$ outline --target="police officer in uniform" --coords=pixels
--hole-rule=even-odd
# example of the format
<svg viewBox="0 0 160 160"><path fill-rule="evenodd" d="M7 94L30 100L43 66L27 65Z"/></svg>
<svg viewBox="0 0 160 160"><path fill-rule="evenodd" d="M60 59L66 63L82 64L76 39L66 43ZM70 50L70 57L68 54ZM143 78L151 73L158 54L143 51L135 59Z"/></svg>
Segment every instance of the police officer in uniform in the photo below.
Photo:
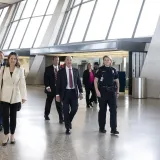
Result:
<svg viewBox="0 0 160 160"><path fill-rule="evenodd" d="M104 133L106 133L105 126L106 122L106 118L107 104L109 105L110 115L110 120L111 134L119 134L119 132L117 130L117 98L119 94L119 85L118 74L115 68L111 67L112 63L112 58L109 56L104 56L103 59L104 66L100 67L95 76L95 78L94 83L97 96L99 99L99 106L100 108L98 117L99 127L99 132ZM116 86L115 84L116 82Z"/></svg>

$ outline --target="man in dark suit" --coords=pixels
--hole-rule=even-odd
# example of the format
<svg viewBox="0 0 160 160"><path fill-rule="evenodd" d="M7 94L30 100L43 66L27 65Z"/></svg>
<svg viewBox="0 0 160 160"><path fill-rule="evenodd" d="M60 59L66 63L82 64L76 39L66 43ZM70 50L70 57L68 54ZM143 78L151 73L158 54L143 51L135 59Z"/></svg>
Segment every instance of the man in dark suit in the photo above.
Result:
<svg viewBox="0 0 160 160"><path fill-rule="evenodd" d="M83 91L81 82L78 69L74 68L72 68L72 57L68 56L65 60L65 68L61 69L58 73L56 89L57 92L56 99L59 103L61 99L62 103L63 101L64 118L66 130L66 134L70 134L70 129L72 129L72 125L71 123L78 109L78 98L82 99L83 97L82 95Z"/></svg>
<svg viewBox="0 0 160 160"><path fill-rule="evenodd" d="M92 101L93 102L97 103L96 102L96 95L94 85L94 70L93 72L91 63L88 63L87 68L88 69L84 71L83 76L83 83L85 87L86 93L86 100L87 108L91 107L89 106L93 107ZM89 98L90 96L90 92L92 93L91 98Z"/></svg>
<svg viewBox="0 0 160 160"><path fill-rule="evenodd" d="M48 67L46 67L44 75L45 92L47 95L46 103L45 106L45 110L44 114L45 120L50 120L49 116L52 103L52 102L56 95L56 88L57 74L60 68L58 65L59 63L59 57L53 57L53 65L52 65ZM62 106L61 102L58 102L55 100L56 107L59 115L59 123L62 124L63 122L63 117Z"/></svg>
<svg viewBox="0 0 160 160"><path fill-rule="evenodd" d="M0 53L0 68L3 66L5 66L4 59L4 54L1 50ZM2 108L3 110L1 103L0 104L0 130L1 132L3 127L2 126ZM0 85L0 87L1 87L1 86Z"/></svg>

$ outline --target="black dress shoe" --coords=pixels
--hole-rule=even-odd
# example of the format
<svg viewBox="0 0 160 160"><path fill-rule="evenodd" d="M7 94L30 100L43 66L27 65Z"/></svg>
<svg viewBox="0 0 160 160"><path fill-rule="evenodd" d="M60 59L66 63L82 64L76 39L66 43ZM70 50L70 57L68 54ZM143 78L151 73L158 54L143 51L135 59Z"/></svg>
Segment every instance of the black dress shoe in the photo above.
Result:
<svg viewBox="0 0 160 160"><path fill-rule="evenodd" d="M44 116L45 120L50 120L49 116Z"/></svg>
<svg viewBox="0 0 160 160"><path fill-rule="evenodd" d="M92 107L93 107L93 105L91 101L89 105Z"/></svg>
<svg viewBox="0 0 160 160"><path fill-rule="evenodd" d="M116 130L111 130L111 134L112 134L116 135L120 133Z"/></svg>
<svg viewBox="0 0 160 160"><path fill-rule="evenodd" d="M70 129L72 129L72 123L70 123Z"/></svg>
<svg viewBox="0 0 160 160"><path fill-rule="evenodd" d="M15 139L10 142L11 144L15 144L16 143L15 140Z"/></svg>
<svg viewBox="0 0 160 160"><path fill-rule="evenodd" d="M70 130L68 129L67 128L66 133L67 135L71 134Z"/></svg>
<svg viewBox="0 0 160 160"><path fill-rule="evenodd" d="M106 133L106 130L104 129L99 129L99 132L102 133Z"/></svg>
<svg viewBox="0 0 160 160"><path fill-rule="evenodd" d="M0 130L1 132L3 128L1 124L0 126Z"/></svg>
<svg viewBox="0 0 160 160"><path fill-rule="evenodd" d="M2 142L2 146L6 146L8 144L9 138L8 138L7 142L3 143Z"/></svg>
<svg viewBox="0 0 160 160"><path fill-rule="evenodd" d="M59 122L61 124L63 124L64 120L62 119L60 119Z"/></svg>

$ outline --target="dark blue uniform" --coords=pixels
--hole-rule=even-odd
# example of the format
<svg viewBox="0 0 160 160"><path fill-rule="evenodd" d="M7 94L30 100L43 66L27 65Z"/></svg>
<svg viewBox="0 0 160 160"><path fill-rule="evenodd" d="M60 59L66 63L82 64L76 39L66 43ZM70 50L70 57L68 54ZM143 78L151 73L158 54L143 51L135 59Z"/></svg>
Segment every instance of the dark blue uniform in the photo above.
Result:
<svg viewBox="0 0 160 160"><path fill-rule="evenodd" d="M100 92L101 96L99 99L99 106L100 108L98 118L99 123L100 131L105 131L106 118L107 104L109 105L110 113L110 124L111 130L114 134L115 133L117 126L117 102L116 104L117 98L116 91L117 89L115 83L115 79L118 79L118 74L115 68L111 67L107 67L103 66L102 67L101 66L95 76L97 79L98 77L98 88Z"/></svg>

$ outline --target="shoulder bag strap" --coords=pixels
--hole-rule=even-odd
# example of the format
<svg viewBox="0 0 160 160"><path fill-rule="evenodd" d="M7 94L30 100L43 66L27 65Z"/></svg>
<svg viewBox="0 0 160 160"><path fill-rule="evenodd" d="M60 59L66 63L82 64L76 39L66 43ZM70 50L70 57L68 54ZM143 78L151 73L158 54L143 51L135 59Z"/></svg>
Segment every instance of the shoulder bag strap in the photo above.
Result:
<svg viewBox="0 0 160 160"><path fill-rule="evenodd" d="M6 66L4 66L2 74L2 78L1 85L1 90L3 86L3 78L5 67Z"/></svg>

